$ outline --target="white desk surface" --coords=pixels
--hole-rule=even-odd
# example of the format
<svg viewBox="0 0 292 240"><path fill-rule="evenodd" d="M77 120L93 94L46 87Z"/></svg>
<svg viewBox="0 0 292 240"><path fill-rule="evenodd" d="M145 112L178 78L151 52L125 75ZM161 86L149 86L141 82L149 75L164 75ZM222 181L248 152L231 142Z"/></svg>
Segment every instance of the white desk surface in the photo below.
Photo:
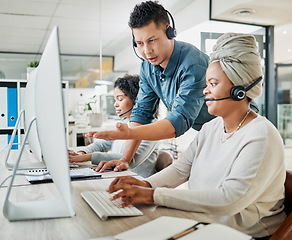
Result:
<svg viewBox="0 0 292 240"><path fill-rule="evenodd" d="M161 216L171 216L195 219L193 213L162 207L158 207L154 205L139 204L135 205L145 214L143 216L131 217L111 218L106 221L101 221L99 218L89 206L82 198L80 194L83 191L105 190L113 179L98 179L96 180L76 181L72 182L72 186L74 205L76 216L69 218L24 221L10 222L4 217L2 211L7 188L5 187L0 188L0 239L31 239L61 239L80 240L108 236L112 236L155 219ZM20 176L18 180L18 186L13 187L10 197L10 201L16 201L45 200L54 198L57 193L54 184L50 183L45 184L31 185L27 183L23 176ZM0 154L0 182L10 173L4 168L3 154Z"/></svg>

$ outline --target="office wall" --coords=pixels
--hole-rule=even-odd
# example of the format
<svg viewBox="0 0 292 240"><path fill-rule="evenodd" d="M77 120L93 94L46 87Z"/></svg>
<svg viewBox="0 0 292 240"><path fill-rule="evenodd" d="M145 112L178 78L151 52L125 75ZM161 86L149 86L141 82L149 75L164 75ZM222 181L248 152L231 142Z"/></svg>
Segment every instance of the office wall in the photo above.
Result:
<svg viewBox="0 0 292 240"><path fill-rule="evenodd" d="M122 71L126 70L128 73L129 74L139 74L140 68L141 60L136 57L133 51L133 50L132 46L128 46L128 47L124 49L119 53L115 56L114 61L114 71Z"/></svg>

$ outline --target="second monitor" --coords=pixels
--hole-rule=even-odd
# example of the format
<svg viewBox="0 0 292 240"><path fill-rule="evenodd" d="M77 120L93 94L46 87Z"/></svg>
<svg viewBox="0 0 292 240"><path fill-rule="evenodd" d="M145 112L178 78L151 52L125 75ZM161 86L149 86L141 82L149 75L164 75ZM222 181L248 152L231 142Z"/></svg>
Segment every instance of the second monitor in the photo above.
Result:
<svg viewBox="0 0 292 240"><path fill-rule="evenodd" d="M75 215L73 203L70 177L69 172L69 166L66 137L65 110L62 92L62 88L60 62L58 36L58 30L56 26L52 32L41 58L34 80L34 97L33 106L35 116L31 116L36 125L36 131L39 142L40 148L48 170L60 194L55 199L51 200L20 202L11 202L9 199L13 183L25 144L29 133L26 133L17 158L13 171L12 178L7 190L7 193L3 209L3 213L6 218L12 221L21 220L50 218L67 217L71 217Z"/></svg>

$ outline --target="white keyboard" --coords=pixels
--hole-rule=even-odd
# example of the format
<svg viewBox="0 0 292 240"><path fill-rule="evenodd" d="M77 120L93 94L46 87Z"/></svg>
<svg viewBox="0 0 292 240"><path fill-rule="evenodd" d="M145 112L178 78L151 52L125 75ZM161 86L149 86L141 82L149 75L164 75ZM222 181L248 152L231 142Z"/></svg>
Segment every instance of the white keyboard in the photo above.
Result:
<svg viewBox="0 0 292 240"><path fill-rule="evenodd" d="M128 206L124 208L119 208L118 206L123 202L119 199L115 199L117 200L111 201L110 199L112 195L105 191L89 191L85 192L81 192L81 195L83 198L88 204L95 212L100 218L102 221L107 220L108 217L125 216L136 216L143 215L143 213L138 209L132 205Z"/></svg>
<svg viewBox="0 0 292 240"><path fill-rule="evenodd" d="M34 169L32 170L28 170L25 174L26 179L31 183L34 184L52 182L52 178L47 169ZM102 177L101 173L97 172L91 168L77 168L75 169L70 169L69 172L72 181L73 180L93 179L99 178L103 178Z"/></svg>

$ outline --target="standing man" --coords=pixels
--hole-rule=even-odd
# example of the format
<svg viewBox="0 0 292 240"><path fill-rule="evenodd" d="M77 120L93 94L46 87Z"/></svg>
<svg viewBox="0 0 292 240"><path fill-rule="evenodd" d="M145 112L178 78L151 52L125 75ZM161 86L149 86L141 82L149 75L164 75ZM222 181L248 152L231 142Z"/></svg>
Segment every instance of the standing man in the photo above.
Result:
<svg viewBox="0 0 292 240"><path fill-rule="evenodd" d="M192 128L199 130L204 123L209 121L214 117L208 113L204 100L203 90L206 84L205 79L205 75L209 60L208 56L189 43L181 42L174 40L176 33L173 19L170 13L161 5L156 2L151 1L147 1L136 5L130 16L129 25L132 30L133 40L133 47L137 48L144 60L141 65L139 86L140 87L136 103L132 111L130 128L125 124L117 123L117 129L113 131L97 132L88 133L87 136L111 140L116 139L133 139L128 140L122 158L118 160L113 160L109 162L102 162L97 166L96 170L101 172L110 167L114 167L114 171L128 169L130 163L142 139L143 140L157 140L177 137L185 133L188 129ZM169 115L165 118L155 122L151 123L158 108L159 100L163 102L169 111ZM172 26L170 24L169 17L171 18Z"/></svg>

